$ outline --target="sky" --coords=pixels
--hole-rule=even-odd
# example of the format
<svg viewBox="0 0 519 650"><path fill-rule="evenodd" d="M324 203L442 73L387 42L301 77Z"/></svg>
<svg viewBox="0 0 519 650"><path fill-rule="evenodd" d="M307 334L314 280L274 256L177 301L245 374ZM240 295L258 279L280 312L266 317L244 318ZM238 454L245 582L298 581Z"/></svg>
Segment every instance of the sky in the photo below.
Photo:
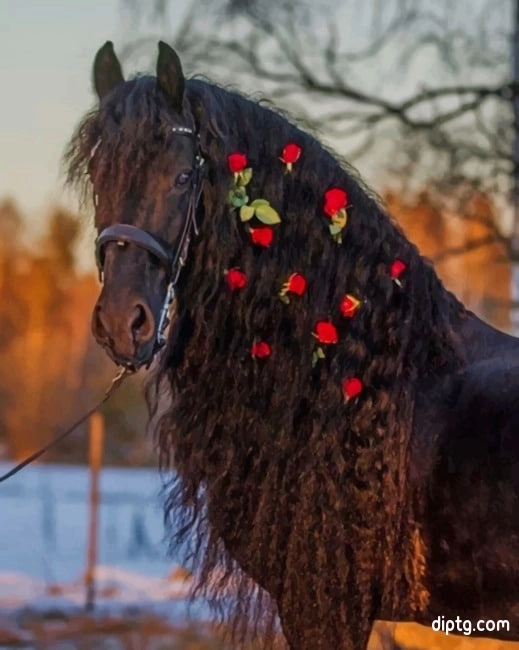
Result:
<svg viewBox="0 0 519 650"><path fill-rule="evenodd" d="M68 138L83 113L93 105L94 97L91 90L90 69L97 48L106 40L121 40L120 19L120 0L60 0L49 1L27 0L0 0L0 197L7 195L13 196L23 210L31 213L43 210L52 202L61 199L60 160Z"/></svg>
<svg viewBox="0 0 519 650"><path fill-rule="evenodd" d="M128 13L123 10L123 0L0 0L0 200L7 195L14 197L22 210L34 221L54 202L68 202L74 197L62 193L63 178L60 174L60 161L68 140L82 115L95 104L91 83L91 66L97 49L107 40L113 40L117 52L136 35L142 36L142 32L132 32L129 26ZM156 33L167 40L168 34L172 34L178 21L179 10L186 6L186 0L175 0L169 4L175 6L166 23L165 34Z"/></svg>
<svg viewBox="0 0 519 650"><path fill-rule="evenodd" d="M130 29L128 14L123 11L123 0L0 0L0 201L7 196L13 197L30 222L35 235L44 223L44 216L52 204L60 203L75 209L79 208L72 195L64 192L60 162L68 140L80 119L96 102L91 85L91 65L97 49L107 40L113 40L117 52L137 34ZM172 0L172 16L153 32L166 40L174 31L187 0ZM388 60L384 66L368 69L363 74L389 76L395 75ZM417 83L428 69L427 62L418 59L418 70L411 74L412 83ZM359 169L369 182L373 182L374 162ZM365 8L364 0L350 0L356 8L356 21L362 22L361 9ZM380 165L385 165L385 155L377 143L377 152ZM396 86L403 95L410 89L399 80ZM362 30L351 30L346 30L348 41ZM478 4L484 0L473 0Z"/></svg>
<svg viewBox="0 0 519 650"><path fill-rule="evenodd" d="M128 27L122 7L122 0L0 0L0 201L7 196L14 198L18 206L28 218L35 233L43 227L45 214L51 205L59 203L77 209L75 197L64 191L61 159L72 132L84 113L94 106L95 100L91 84L91 66L97 49L107 40L113 40L116 49L122 47L128 38Z"/></svg>

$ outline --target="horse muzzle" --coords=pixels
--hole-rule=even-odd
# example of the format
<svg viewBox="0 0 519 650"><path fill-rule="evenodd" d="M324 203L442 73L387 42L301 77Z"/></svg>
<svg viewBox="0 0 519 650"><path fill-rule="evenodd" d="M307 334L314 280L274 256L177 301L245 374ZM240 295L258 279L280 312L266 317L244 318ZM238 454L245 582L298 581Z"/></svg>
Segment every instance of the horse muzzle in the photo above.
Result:
<svg viewBox="0 0 519 650"><path fill-rule="evenodd" d="M157 349L158 317L154 315L153 311L148 305L145 300L135 299L124 306L112 304L104 300L103 291L92 313L92 332L98 344L102 346L116 364L136 369L151 362Z"/></svg>

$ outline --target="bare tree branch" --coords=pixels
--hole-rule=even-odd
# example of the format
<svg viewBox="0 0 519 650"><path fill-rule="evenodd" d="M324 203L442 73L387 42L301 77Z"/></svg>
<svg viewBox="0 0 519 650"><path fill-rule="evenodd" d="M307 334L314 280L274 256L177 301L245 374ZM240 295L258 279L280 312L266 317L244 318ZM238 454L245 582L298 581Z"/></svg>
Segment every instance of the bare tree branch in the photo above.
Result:
<svg viewBox="0 0 519 650"><path fill-rule="evenodd" d="M496 12L492 0L478 2L440 0L432 4L426 0L372 0L368 1L301 0L297 5L290 0L194 0L174 42L185 60L245 90L263 91L305 124L331 138L356 163L375 149L389 131L397 145L385 169L411 186L413 179L436 190L440 200L458 194L458 188L507 196L514 176L519 174L519 163L514 164L510 143L519 125L514 125L511 104L519 94L519 82L510 78L509 25L505 12ZM484 217L465 213L461 197L458 212L462 218L488 229L485 235L472 239L464 246L443 251L440 259L498 242L512 254L502 225L494 214ZM424 81L416 87L417 62L424 62L418 68ZM157 0L163 11L169 0ZM504 0L511 11L512 0Z"/></svg>
<svg viewBox="0 0 519 650"><path fill-rule="evenodd" d="M432 262L437 263L443 261L451 257L459 256L467 253L495 243L495 238L490 235L488 236L468 241L461 245L443 249L441 252L432 257Z"/></svg>

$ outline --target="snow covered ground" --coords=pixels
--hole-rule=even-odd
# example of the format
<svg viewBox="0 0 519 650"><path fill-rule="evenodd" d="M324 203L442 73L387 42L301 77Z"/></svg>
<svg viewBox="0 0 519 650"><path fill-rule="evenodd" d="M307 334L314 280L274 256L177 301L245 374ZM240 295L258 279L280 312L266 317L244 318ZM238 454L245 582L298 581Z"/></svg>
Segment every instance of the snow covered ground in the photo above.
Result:
<svg viewBox="0 0 519 650"><path fill-rule="evenodd" d="M173 638L169 629L161 636L156 623L157 640L153 643L142 625L142 636L130 646L118 633L108 631L102 638L113 645L105 645L100 635L89 645L84 645L94 632L74 626L79 618L82 626L91 624L80 617L85 603L84 580L88 515L87 505L89 484L88 469L81 467L33 464L0 486L0 648L20 647L22 641L28 649L112 648L145 647L149 650L177 647L194 647L188 644L165 645L164 639ZM190 620L195 623L209 618L207 608L198 603L188 609L186 599L188 584L174 557L169 560L162 519L161 480L157 470L114 468L102 469L100 480L101 496L99 527L99 551L96 581L96 599L95 620L99 622L111 616L134 626L135 616L156 615L172 625ZM518 645L473 638L446 636L415 625L379 624L380 632L373 635L370 650L393 647L387 640L394 633L402 647L450 650L519 650ZM46 632L47 645L40 644L43 627L39 626L39 615L47 615ZM63 643L50 641L49 634L64 634ZM0 462L0 473L7 471L12 465ZM70 638L79 639L78 645L71 644Z"/></svg>
<svg viewBox="0 0 519 650"><path fill-rule="evenodd" d="M85 601L84 577L86 558L89 477L87 468L56 465L32 465L0 485L0 608L3 612L24 607L51 607L82 606ZM96 575L96 603L102 608L118 605L166 609L171 612L172 603L177 616L185 615L187 584L174 559L168 558L162 517L161 480L157 470L116 468L102 469L100 477L101 504L99 509L98 560ZM10 464L0 463L0 474L9 469Z"/></svg>

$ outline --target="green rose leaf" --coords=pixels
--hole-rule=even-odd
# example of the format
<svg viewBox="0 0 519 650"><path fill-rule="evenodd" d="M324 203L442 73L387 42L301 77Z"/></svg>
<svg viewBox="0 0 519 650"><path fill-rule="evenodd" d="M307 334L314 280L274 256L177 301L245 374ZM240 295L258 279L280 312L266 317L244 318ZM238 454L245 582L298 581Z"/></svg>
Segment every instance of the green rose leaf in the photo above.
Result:
<svg viewBox="0 0 519 650"><path fill-rule="evenodd" d="M330 233L334 236L338 235L341 232L342 228L340 225L332 224L329 227Z"/></svg>
<svg viewBox="0 0 519 650"><path fill-rule="evenodd" d="M240 186L244 186L248 184L252 178L252 168L247 168L242 171L239 174L238 182Z"/></svg>
<svg viewBox="0 0 519 650"><path fill-rule="evenodd" d="M312 367L315 367L319 361L325 358L325 354L323 349L320 346L313 352L312 357Z"/></svg>
<svg viewBox="0 0 519 650"><path fill-rule="evenodd" d="M246 222L253 218L255 211L254 207L247 205L243 205L240 209L240 219L242 222Z"/></svg>
<svg viewBox="0 0 519 650"><path fill-rule="evenodd" d="M248 200L248 199L247 195L243 196L241 196L234 194L233 200L232 203L234 207L241 207L247 204Z"/></svg>
<svg viewBox="0 0 519 650"><path fill-rule="evenodd" d="M276 224L282 222L277 212L269 205L260 205L255 208L255 213L257 218L263 223L267 225L271 225Z"/></svg>
<svg viewBox="0 0 519 650"><path fill-rule="evenodd" d="M332 223L341 227L342 228L346 226L347 220L347 213L345 209L341 209L334 215L331 218Z"/></svg>
<svg viewBox="0 0 519 650"><path fill-rule="evenodd" d="M252 200L251 206L255 208L261 206L268 206L270 205L269 201L268 201L264 199L257 199L253 201Z"/></svg>

